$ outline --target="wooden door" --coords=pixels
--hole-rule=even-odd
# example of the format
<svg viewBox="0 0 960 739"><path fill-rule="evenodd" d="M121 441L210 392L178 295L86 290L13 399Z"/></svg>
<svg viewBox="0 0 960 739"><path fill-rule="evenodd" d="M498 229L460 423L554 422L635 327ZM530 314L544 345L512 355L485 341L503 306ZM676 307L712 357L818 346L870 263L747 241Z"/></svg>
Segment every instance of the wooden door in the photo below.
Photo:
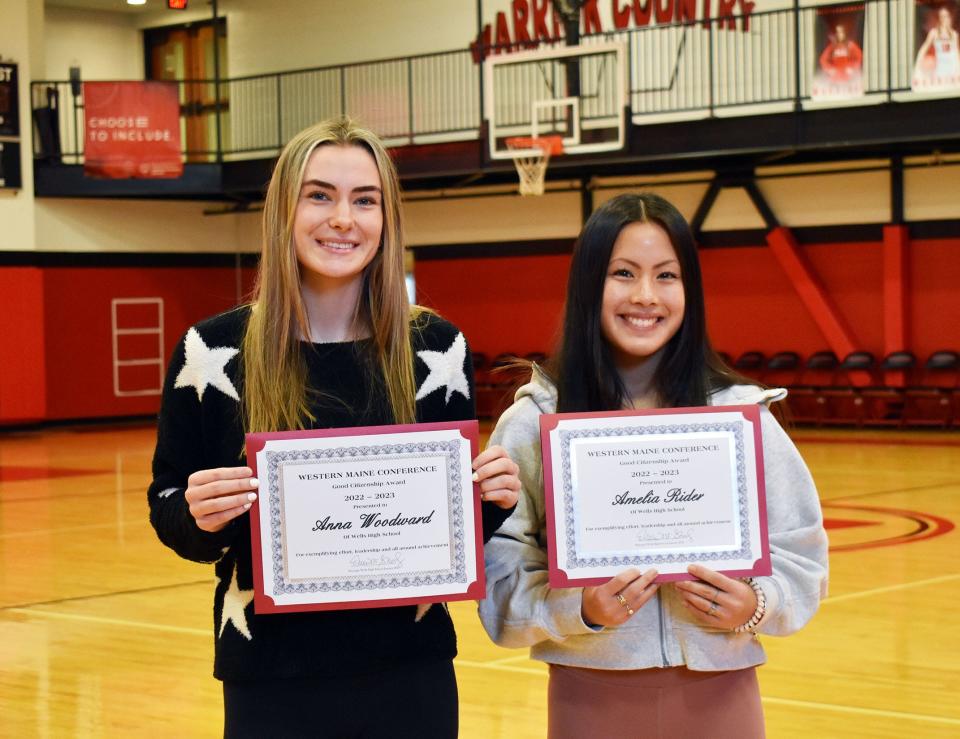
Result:
<svg viewBox="0 0 960 739"><path fill-rule="evenodd" d="M226 77L226 28L224 19L219 19L219 37L214 44L214 27L212 21L144 30L147 79L180 81L180 97L182 120L182 133L188 162L216 161L218 148L222 151L226 136L228 103L227 85L221 81ZM218 74L214 64L215 45L219 56L219 107L217 101L217 86L214 81ZM217 114L219 108L220 116L218 137Z"/></svg>

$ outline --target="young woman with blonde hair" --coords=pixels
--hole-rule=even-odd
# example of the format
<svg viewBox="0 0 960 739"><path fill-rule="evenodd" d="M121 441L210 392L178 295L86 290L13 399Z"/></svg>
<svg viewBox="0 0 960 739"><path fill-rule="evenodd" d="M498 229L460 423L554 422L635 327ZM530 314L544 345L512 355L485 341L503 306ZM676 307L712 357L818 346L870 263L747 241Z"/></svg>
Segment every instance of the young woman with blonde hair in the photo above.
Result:
<svg viewBox="0 0 960 739"><path fill-rule="evenodd" d="M225 736L269 736L456 737L457 696L452 660L457 650L452 622L445 607L396 607L256 616L252 606L252 566L248 512L259 486L242 457L244 432L359 426L468 419L474 416L471 357L462 333L438 316L408 303L403 262L403 241L398 176L386 150L375 135L343 118L309 127L294 137L281 153L268 189L263 216L263 247L253 302L190 327L174 352L164 389L149 498L151 520L161 540L186 559L216 563L217 584L214 598L215 676L224 682ZM517 468L498 446L474 459L475 478L480 481L485 539L507 518L518 497Z"/></svg>
<svg viewBox="0 0 960 739"><path fill-rule="evenodd" d="M960 87L960 35L954 27L954 8L950 5L944 4L936 8L936 22L927 33L916 54L913 82L914 89L948 89ZM929 10L927 16L928 22L933 13Z"/></svg>

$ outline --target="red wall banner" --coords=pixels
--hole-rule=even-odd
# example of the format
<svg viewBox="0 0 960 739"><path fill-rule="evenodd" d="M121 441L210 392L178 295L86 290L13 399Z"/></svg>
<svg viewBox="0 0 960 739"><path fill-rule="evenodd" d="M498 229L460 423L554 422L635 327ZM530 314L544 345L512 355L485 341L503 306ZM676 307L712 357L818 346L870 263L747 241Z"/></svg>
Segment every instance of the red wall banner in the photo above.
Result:
<svg viewBox="0 0 960 739"><path fill-rule="evenodd" d="M178 88L176 83L124 81L120 82L84 82L83 89L85 116L85 160L84 171L87 176L110 178L176 178L182 175L181 143Z"/></svg>

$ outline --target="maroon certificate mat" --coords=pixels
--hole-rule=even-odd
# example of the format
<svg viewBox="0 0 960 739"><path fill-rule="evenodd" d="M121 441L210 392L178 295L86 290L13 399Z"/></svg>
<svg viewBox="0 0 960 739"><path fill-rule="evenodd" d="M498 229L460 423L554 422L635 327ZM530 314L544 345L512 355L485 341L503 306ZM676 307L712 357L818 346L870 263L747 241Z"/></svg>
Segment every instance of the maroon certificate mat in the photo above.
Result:
<svg viewBox="0 0 960 739"><path fill-rule="evenodd" d="M478 454L478 425L474 421L247 434L247 461L260 481L259 496L250 511L256 613L382 607L481 598L485 595L481 509L478 489L472 481L471 461Z"/></svg>
<svg viewBox="0 0 960 739"><path fill-rule="evenodd" d="M698 563L734 577L771 574L764 488L762 445L759 408L754 405L542 415L540 420L548 546L549 581L553 588L602 584L629 567L658 570L657 582L694 579L687 571L688 564Z"/></svg>

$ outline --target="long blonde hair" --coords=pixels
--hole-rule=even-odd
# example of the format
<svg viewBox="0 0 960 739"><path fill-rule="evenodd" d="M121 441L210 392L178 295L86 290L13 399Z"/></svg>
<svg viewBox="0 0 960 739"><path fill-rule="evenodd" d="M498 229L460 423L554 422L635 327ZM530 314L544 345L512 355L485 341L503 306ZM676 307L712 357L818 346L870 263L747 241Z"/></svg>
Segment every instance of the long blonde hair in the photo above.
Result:
<svg viewBox="0 0 960 739"><path fill-rule="evenodd" d="M415 421L415 392L410 321L419 311L408 303L405 281L399 179L392 160L377 135L344 117L321 122L296 134L284 148L275 167L266 196L262 224L262 253L252 307L243 341L243 408L246 430L253 432L301 429L316 418L310 409L306 363L299 346L299 338L311 336L300 288L300 271L293 238L294 219L308 160L318 146L359 146L373 155L381 179L383 220L381 247L365 270L363 286L355 320L371 330L376 359L385 381L385 395L397 424Z"/></svg>

